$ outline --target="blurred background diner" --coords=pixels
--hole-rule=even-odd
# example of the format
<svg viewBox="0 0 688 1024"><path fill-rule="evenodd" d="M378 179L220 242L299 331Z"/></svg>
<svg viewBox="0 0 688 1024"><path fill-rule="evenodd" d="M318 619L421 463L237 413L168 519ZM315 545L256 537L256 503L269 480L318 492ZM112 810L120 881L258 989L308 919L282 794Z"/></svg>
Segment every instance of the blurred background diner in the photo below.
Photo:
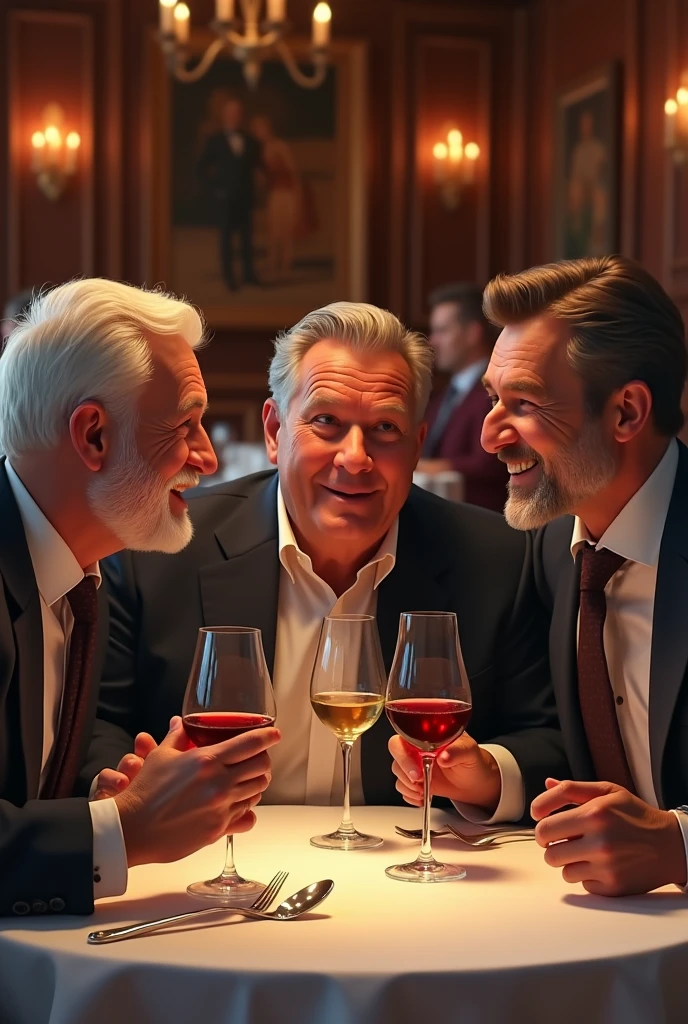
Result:
<svg viewBox="0 0 688 1024"><path fill-rule="evenodd" d="M481 314L480 291L492 276L558 258L621 252L639 260L686 310L688 239L688 0L422 0L330 0L266 0L256 5L234 0L141 0L135 4L73 0L7 0L0 7L0 50L6 75L0 111L0 306L5 337L32 292L80 275L98 275L137 284L163 284L201 308L214 342L199 355L210 398L208 420L219 461L217 481L265 468L261 418L272 339L310 310L334 300L365 300L391 310L410 327L427 333L436 352L435 388L429 411L430 429L415 481L452 499L502 508L505 476L502 466L480 448L480 420L488 406L479 381L496 334ZM234 34L248 31L252 9L258 10L257 32L285 34L280 46L222 47L232 17ZM217 40L212 19L225 23Z"/></svg>

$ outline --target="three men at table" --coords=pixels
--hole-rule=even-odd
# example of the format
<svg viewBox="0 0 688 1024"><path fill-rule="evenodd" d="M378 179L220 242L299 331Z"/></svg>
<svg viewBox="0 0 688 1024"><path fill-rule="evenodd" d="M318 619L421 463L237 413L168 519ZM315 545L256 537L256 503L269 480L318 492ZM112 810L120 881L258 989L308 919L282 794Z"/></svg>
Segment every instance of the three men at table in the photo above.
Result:
<svg viewBox="0 0 688 1024"><path fill-rule="evenodd" d="M536 529L535 562L539 592L552 611L550 658L555 695L573 781L552 779L530 807L547 863L562 868L565 881L582 883L591 892L610 895L644 892L670 882L686 885L688 846L688 678L688 450L674 439L682 424L680 401L686 375L684 327L678 310L656 281L636 264L619 256L550 265L493 280L485 292L486 312L502 329L484 380L493 405L483 427L483 445L506 463L510 473L506 520L520 530ZM419 790L405 752L398 747L400 790L414 803ZM458 779L457 770L439 771L435 791L453 796Z"/></svg>

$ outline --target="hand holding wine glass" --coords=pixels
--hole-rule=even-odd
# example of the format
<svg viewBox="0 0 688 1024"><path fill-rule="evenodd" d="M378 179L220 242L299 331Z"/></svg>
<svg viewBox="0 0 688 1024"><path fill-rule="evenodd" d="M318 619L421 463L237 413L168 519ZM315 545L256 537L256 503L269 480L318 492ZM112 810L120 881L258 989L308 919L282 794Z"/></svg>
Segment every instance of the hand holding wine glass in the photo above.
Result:
<svg viewBox="0 0 688 1024"><path fill-rule="evenodd" d="M457 865L439 863L433 858L430 837L431 774L436 756L462 734L470 718L472 703L469 683L461 655L455 614L439 612L402 613L394 660L388 682L385 707L388 718L398 735L420 752L423 770L423 836L421 850L415 862L388 867L385 874L399 880L422 882L450 881L465 877L465 870Z"/></svg>

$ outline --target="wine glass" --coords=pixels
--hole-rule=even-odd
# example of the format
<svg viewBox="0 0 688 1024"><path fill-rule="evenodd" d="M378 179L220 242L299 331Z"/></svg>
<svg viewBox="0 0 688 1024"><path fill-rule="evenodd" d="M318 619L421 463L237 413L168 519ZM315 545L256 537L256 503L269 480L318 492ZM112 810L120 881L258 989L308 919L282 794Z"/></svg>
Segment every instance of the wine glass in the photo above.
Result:
<svg viewBox="0 0 688 1024"><path fill-rule="evenodd" d="M472 708L470 688L461 653L455 613L438 612L401 613L398 640L387 688L385 710L396 733L420 751L423 768L424 796L421 850L414 862L387 867L386 875L397 880L419 882L435 882L457 880L465 877L465 869L457 865L439 863L433 857L430 839L431 774L434 761L438 753L462 734L469 720Z"/></svg>
<svg viewBox="0 0 688 1024"><path fill-rule="evenodd" d="M384 842L381 838L360 833L353 826L350 811L350 773L352 748L357 738L378 721L384 705L385 673L375 617L368 615L345 614L328 616L323 621L311 682L311 704L320 721L332 731L340 742L343 758L344 791L342 821L335 832L310 838L311 844L320 848L340 850L368 849L380 846Z"/></svg>
<svg viewBox="0 0 688 1024"><path fill-rule="evenodd" d="M205 746L221 742L251 730L274 725L276 714L275 701L263 650L260 630L256 628L227 626L199 628L194 659L185 694L182 713L184 728L190 740L197 746ZM228 835L225 867L219 876L211 880L190 884L187 890L190 894L222 902L258 895L264 888L263 884L242 878L236 871L233 853L233 837Z"/></svg>

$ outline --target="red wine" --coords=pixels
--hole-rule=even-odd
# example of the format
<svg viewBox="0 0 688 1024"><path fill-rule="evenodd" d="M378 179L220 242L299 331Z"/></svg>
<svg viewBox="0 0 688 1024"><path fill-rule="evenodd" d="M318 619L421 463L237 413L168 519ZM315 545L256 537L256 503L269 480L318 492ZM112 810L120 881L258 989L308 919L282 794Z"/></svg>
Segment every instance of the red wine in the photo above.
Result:
<svg viewBox="0 0 688 1024"><path fill-rule="evenodd" d="M228 712L202 712L188 715L183 718L183 724L189 738L196 746L204 746L214 744L255 729L274 725L275 718L269 716L250 713Z"/></svg>
<svg viewBox="0 0 688 1024"><path fill-rule="evenodd" d="M447 699L408 698L387 702L386 713L393 727L398 734L425 753L436 753L461 735L470 719L472 707L462 701Z"/></svg>

